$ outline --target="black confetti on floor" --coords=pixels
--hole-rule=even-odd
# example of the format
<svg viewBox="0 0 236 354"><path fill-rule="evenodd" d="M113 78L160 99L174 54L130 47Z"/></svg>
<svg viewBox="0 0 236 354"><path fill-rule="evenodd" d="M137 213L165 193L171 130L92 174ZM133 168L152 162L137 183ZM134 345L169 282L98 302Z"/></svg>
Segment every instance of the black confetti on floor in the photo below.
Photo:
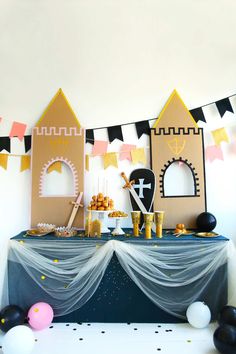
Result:
<svg viewBox="0 0 236 354"><path fill-rule="evenodd" d="M96 323L90 323L87 321L83 322L69 323L60 324L57 328L57 324L52 324L47 328L50 328L50 334L53 328L53 332L58 330L56 328L62 329L62 325L66 336L70 333L71 338L75 337L74 338L77 342L77 346L83 348L88 342L88 338L83 331L84 329L89 336L93 336L94 330L98 334L106 334L106 336L100 337L100 342L108 339L113 333L113 326L109 327L103 326L101 323L100 326ZM150 333L152 342L152 351L159 351L165 352L166 350L164 344L174 337L176 331L176 327L170 328L168 324L156 325L158 323L143 327ZM133 331L139 331L139 334L142 334L143 325L138 323L132 322L134 323L126 323L120 324L122 329L129 336L136 342L136 338L140 335L135 335ZM39 348L40 345L44 345L41 336L39 339L35 339L35 345ZM158 342L161 337L163 333L173 332L165 337L163 344ZM125 326L130 324L134 325L135 324L140 327L134 327L130 328L131 332L129 330L127 333L127 329ZM186 343L191 344L192 340L185 337L182 341ZM76 327L80 324L81 326L82 324L86 327ZM71 331L77 331L73 336ZM157 344L162 345L162 347L156 347ZM70 327L70 329L66 330L65 326ZM83 341L83 343L79 344L78 341ZM91 329L88 329L87 326L91 326ZM159 334L158 336L154 336L154 334ZM2 353L0 345L0 354ZM85 337L80 337L82 335ZM102 331L102 327L104 328Z"/></svg>

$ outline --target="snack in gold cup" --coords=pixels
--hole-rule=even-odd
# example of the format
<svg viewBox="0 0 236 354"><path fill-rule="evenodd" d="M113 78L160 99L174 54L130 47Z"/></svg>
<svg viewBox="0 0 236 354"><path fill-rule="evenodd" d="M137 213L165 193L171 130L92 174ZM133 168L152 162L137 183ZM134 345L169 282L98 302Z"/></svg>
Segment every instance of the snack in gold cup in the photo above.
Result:
<svg viewBox="0 0 236 354"><path fill-rule="evenodd" d="M131 211L131 214L133 226L133 232L134 236L138 237L139 235L139 228L141 213L141 211Z"/></svg>
<svg viewBox="0 0 236 354"><path fill-rule="evenodd" d="M154 213L150 212L145 212L147 213L143 213L144 217L145 229L145 238L147 239L151 239L151 229L153 221Z"/></svg>
<svg viewBox="0 0 236 354"><path fill-rule="evenodd" d="M164 217L164 211L154 211L154 218L156 226L156 235L157 237L162 238L162 229Z"/></svg>

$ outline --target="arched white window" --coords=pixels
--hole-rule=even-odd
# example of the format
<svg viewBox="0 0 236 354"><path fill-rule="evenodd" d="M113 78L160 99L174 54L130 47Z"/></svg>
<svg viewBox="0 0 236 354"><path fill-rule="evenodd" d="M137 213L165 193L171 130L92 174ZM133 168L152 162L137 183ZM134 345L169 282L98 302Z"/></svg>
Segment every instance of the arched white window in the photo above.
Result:
<svg viewBox="0 0 236 354"><path fill-rule="evenodd" d="M167 168L164 175L164 185L163 183L164 191L164 195L165 197L172 196L191 196L195 195L195 184L194 177L190 168L186 163L180 161L176 161L172 163L167 167Z"/></svg>
<svg viewBox="0 0 236 354"><path fill-rule="evenodd" d="M42 190L41 196L45 197L50 196L56 196L60 197L64 196L75 196L75 183L73 173L71 167L63 161L53 161L47 168L44 172L42 179L42 187L41 192ZM53 169L53 165L58 167L58 170Z"/></svg>

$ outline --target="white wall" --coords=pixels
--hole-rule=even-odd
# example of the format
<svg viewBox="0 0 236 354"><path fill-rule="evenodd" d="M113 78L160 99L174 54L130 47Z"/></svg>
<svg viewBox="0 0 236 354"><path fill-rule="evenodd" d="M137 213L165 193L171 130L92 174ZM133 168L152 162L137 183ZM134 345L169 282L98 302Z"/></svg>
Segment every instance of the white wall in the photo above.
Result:
<svg viewBox="0 0 236 354"><path fill-rule="evenodd" d="M0 114L5 120L0 126L0 135L5 136L9 131L9 124L14 120L27 123L30 131L59 87L63 89L80 121L85 128L93 128L143 120L156 117L159 113L173 89L176 88L189 108L194 108L235 93L236 64L235 24L236 2L232 0L182 0L176 1L172 0L59 0L0 0ZM236 198L236 171L235 167L236 155L231 153L229 145L223 144L225 160L206 164L208 209L217 217L218 225L216 230L236 240L235 202ZM7 171L0 168L0 220L2 241L29 227L30 203L30 171L19 173L19 158L11 157ZM127 162L122 162L117 170L111 167L104 171L98 157L91 162L91 170L87 177L87 201L93 192L93 182L98 175L108 177L114 187L112 193L118 207L129 210L127 197L121 189L122 183L118 174L124 169L128 174L134 167ZM226 114L222 120L214 108L208 106L205 110L208 123L205 128L206 145L212 143L210 131L221 126L226 126L232 140L236 131L236 115ZM145 136L137 141L133 126L128 126L125 135L125 142L143 146L147 144ZM12 153L19 154L24 153L24 145L13 138ZM116 151L121 143L115 142L109 146L109 151ZM96 138L107 138L105 131L96 131ZM232 103L236 111L236 99L232 98Z"/></svg>

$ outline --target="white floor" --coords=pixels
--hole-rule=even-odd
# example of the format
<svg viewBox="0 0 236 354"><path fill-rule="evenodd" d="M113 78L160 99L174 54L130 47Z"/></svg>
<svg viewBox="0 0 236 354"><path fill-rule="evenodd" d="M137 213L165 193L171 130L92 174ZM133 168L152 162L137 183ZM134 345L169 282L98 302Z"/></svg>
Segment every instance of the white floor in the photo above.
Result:
<svg viewBox="0 0 236 354"><path fill-rule="evenodd" d="M213 334L217 324L210 324L206 329L195 329L187 324L137 324L133 323L129 324L125 323L120 324L106 323L53 323L50 328L40 331L35 331L35 346L32 354L90 354L94 353L99 354L150 354L154 353L167 354L216 354L218 353L213 344ZM1 334L0 339L0 344L3 335ZM0 353L2 354L1 348Z"/></svg>

